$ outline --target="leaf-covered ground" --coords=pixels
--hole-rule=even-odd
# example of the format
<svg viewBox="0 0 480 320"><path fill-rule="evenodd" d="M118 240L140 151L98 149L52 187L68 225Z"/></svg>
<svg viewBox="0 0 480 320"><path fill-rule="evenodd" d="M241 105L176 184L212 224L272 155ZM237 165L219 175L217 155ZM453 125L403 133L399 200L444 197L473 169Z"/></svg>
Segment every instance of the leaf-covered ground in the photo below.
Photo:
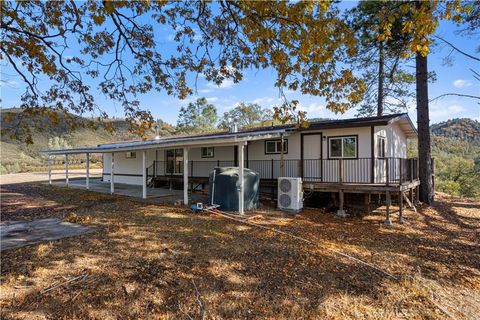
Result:
<svg viewBox="0 0 480 320"><path fill-rule="evenodd" d="M183 208L131 199L39 184L2 185L2 220L26 220L49 217L58 217L95 228L96 233L1 252L1 319L153 319L214 319L371 318L376 319L446 318L475 319L480 313L480 203L467 200L449 198L439 195L436 205L417 213L406 211L406 224L384 227L381 209L368 217L340 219L316 209L309 209L294 218L280 216L268 210L250 222L269 226L315 241L318 245L309 245L290 237L215 216L194 214ZM398 278L394 280L372 269L335 254L330 249L339 250L382 268Z"/></svg>

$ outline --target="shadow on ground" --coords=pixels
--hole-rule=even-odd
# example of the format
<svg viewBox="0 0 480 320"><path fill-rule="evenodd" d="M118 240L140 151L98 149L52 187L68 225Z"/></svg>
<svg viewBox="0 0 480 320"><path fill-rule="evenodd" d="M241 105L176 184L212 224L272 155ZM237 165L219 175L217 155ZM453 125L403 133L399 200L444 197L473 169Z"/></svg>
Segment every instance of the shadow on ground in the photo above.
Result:
<svg viewBox="0 0 480 320"><path fill-rule="evenodd" d="M295 219L270 216L251 221L280 229L315 241L319 245L311 246L286 236L210 215L195 215L182 208L134 200L118 196L103 195L42 185L1 186L7 200L2 206L10 219L18 220L48 216L70 220L94 227L96 233L2 252L2 318L28 318L38 315L54 318L148 318L156 317L201 318L204 314L209 318L262 318L375 317L379 318L442 317L440 311L425 298L430 293L406 278L420 271L423 277L437 281L450 288L479 289L478 215L464 219L455 203L445 204L447 211L440 213L436 207L424 209L420 214L406 212L407 224L388 228L383 226L381 212L364 218L338 219L319 210L307 210ZM393 280L374 270L334 254L331 249L343 251L380 267L402 279ZM80 276L82 280L61 284ZM43 208L41 203L48 203L50 207ZM43 292L54 285L55 289Z"/></svg>

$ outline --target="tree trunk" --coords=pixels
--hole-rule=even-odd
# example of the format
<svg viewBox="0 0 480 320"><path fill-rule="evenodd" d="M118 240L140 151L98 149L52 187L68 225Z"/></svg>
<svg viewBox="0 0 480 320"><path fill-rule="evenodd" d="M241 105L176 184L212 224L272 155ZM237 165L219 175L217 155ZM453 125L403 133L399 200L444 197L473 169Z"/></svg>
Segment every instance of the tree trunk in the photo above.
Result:
<svg viewBox="0 0 480 320"><path fill-rule="evenodd" d="M432 178L431 157L431 146L429 122L428 86L428 77L427 56L423 57L420 53L417 53L416 58L416 91L417 113L418 141L419 170L420 186L420 200L425 203L429 204L433 204L434 194Z"/></svg>
<svg viewBox="0 0 480 320"><path fill-rule="evenodd" d="M378 85L377 106L377 116L382 116L384 111L383 105L384 101L384 47L382 42L379 42L379 53L378 74Z"/></svg>

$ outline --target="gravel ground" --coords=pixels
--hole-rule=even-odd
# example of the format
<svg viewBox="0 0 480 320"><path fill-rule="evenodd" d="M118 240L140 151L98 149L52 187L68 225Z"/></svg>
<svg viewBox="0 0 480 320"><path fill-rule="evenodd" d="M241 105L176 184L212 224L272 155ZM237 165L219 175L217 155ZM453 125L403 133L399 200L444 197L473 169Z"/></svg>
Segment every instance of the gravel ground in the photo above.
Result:
<svg viewBox="0 0 480 320"><path fill-rule="evenodd" d="M20 173L12 174L0 175L0 185L14 184L30 182L35 182L48 181L48 172L29 172L27 173ZM85 177L85 170L74 169L69 171L69 179ZM65 179L65 170L52 170L52 180L56 180ZM101 176L102 169L90 169L91 176Z"/></svg>

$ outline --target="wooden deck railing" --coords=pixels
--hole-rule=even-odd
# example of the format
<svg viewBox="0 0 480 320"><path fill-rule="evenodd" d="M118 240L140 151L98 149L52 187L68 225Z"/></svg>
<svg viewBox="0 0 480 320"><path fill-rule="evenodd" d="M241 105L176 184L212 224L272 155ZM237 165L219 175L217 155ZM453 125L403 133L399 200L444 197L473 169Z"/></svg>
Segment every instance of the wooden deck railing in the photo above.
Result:
<svg viewBox="0 0 480 320"><path fill-rule="evenodd" d="M355 159L306 159L302 160L292 159L282 161L278 160L245 160L245 167L259 173L260 179L267 180L275 180L279 177L302 177L305 182L334 183L354 183L390 185L407 183L418 179L418 160L414 158L357 158ZM183 161L156 161L147 168L147 179L151 177L182 176L183 170ZM209 160L203 161L189 160L188 177L208 177L210 172L216 167L234 166L234 161Z"/></svg>

